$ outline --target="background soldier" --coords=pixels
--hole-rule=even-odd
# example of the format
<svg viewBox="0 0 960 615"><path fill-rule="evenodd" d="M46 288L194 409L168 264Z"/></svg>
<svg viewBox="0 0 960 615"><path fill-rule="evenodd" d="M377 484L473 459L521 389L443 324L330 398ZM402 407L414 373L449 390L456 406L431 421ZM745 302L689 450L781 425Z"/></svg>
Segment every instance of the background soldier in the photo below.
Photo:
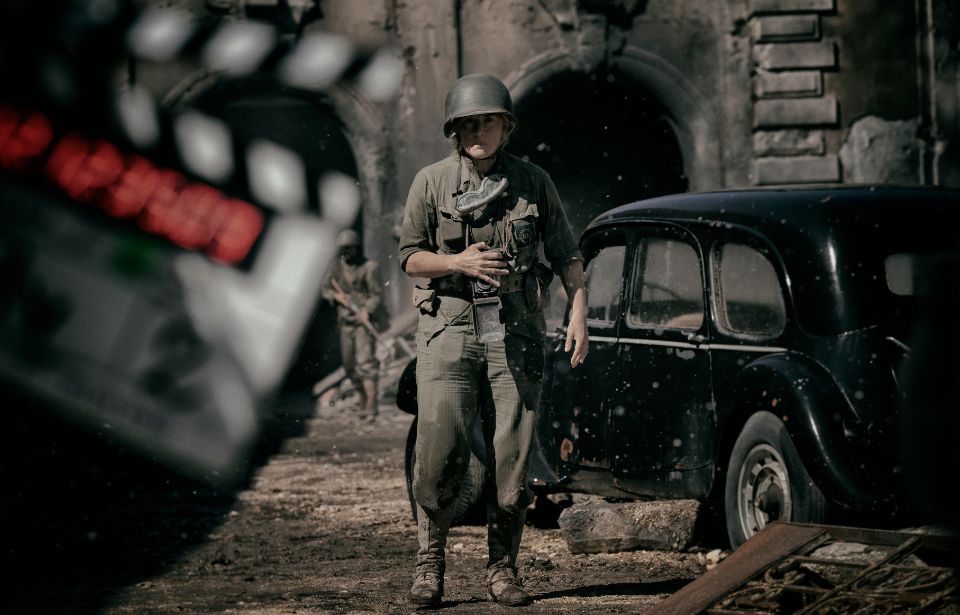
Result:
<svg viewBox="0 0 960 615"><path fill-rule="evenodd" d="M375 337L368 325L381 329L386 328L386 312L383 304L381 279L377 262L364 258L360 244L359 235L355 230L348 229L341 232L337 240L341 256L331 267L324 281L322 292L324 298L337 306L337 325L343 368L359 393L360 400L358 406L362 418L374 420L378 413L377 399L379 366L375 350Z"/></svg>

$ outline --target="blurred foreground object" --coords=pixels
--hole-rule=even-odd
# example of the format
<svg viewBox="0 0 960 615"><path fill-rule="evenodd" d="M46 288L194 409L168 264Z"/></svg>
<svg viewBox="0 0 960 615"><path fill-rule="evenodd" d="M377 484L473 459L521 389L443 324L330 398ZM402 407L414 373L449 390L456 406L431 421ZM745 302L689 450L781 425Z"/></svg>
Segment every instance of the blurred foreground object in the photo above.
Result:
<svg viewBox="0 0 960 615"><path fill-rule="evenodd" d="M347 79L373 100L388 100L395 92L401 67L393 53L376 51L366 58L347 44L338 61L293 37L280 38L276 25L267 21L210 18L178 9L138 11L130 2L77 1L35 6L16 2L0 3L0 138L0 379L55 409L59 416L186 474L213 483L228 483L240 476L259 437L265 414L293 365L320 298L321 275L336 256L336 234L355 223L361 202L357 179L329 165L310 165L310 153L271 139L302 122L282 112L271 118L271 134L258 127L242 133L223 107L201 108L189 100L167 107L139 75L177 74L180 65L240 88L246 81L272 80L293 87L277 69L277 59L288 57L317 70L347 58L358 69L348 74L338 64L326 72L323 88Z"/></svg>
<svg viewBox="0 0 960 615"><path fill-rule="evenodd" d="M912 351L900 371L906 393L901 402L901 441L906 476L911 495L935 522L946 524L956 531L960 531L960 459L954 448L960 440L960 356L957 351L960 346L960 330L955 323L960 300L960 251L953 258L941 260L926 266L926 274L929 281L922 296L920 318L911 345Z"/></svg>

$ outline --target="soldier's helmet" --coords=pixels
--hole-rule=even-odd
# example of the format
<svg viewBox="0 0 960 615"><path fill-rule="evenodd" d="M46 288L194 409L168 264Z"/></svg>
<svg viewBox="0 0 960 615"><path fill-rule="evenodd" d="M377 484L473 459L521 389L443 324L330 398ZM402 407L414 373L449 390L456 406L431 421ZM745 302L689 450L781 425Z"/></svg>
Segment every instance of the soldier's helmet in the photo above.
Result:
<svg viewBox="0 0 960 615"><path fill-rule="evenodd" d="M337 240L337 246L340 248L348 246L360 246L360 240L359 235L354 229L346 229L339 234Z"/></svg>
<svg viewBox="0 0 960 615"><path fill-rule="evenodd" d="M445 137L450 137L455 120L472 115L505 114L512 124L511 132L517 128L519 124L513 113L514 109L512 99L505 85L497 78L487 74L479 73L474 73L462 77L453 84L448 92L445 103L445 120L443 131Z"/></svg>

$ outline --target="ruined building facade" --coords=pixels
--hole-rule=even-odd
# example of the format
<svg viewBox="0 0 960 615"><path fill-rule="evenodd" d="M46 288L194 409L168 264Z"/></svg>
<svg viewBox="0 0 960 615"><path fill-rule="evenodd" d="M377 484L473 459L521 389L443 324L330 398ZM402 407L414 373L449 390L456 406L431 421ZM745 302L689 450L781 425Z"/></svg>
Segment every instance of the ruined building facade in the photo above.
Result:
<svg viewBox="0 0 960 615"><path fill-rule="evenodd" d="M416 171L450 153L442 132L444 95L457 77L478 71L493 74L508 84L521 126L508 148L545 168L555 180L577 233L604 209L660 194L767 185L871 182L960 186L960 103L958 89L960 10L952 0L208 0L188 0L180 6L220 19L262 18L277 23L289 39L320 31L344 35L362 52L388 46L402 59L403 73L398 95L386 102L373 101L348 85L332 85L325 93L295 94L264 76L238 83L212 75L179 74L167 67L157 75L142 66L136 78L151 84L168 110L193 104L224 114L238 130L259 131L304 152L312 166L337 169L357 177L364 197L361 224L368 254L382 264L393 314L408 308L410 283L396 265L396 244L408 187Z"/></svg>

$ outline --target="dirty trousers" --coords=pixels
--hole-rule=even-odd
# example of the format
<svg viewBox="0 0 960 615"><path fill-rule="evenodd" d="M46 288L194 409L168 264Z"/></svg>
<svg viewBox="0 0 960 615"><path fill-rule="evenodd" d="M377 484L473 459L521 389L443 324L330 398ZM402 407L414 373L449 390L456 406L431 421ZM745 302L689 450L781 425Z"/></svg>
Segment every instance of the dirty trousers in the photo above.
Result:
<svg viewBox="0 0 960 615"><path fill-rule="evenodd" d="M342 361L345 372L355 386L360 387L362 382L368 380L377 380L379 367L375 351L375 340L372 334L362 325L355 325L341 322L338 326Z"/></svg>
<svg viewBox="0 0 960 615"><path fill-rule="evenodd" d="M487 566L489 582L516 571L516 562L527 507L534 500L528 481L544 361L543 347L529 338L509 333L503 341L484 344L477 342L470 321L455 318L460 311L450 306L470 305L465 301L446 299L439 308L453 324L445 324L437 334L437 324L429 319L445 316L422 314L418 336L418 425L413 493L418 505L419 541L418 566L434 564L443 569L446 539L463 475L469 463L475 421L480 418L485 442L487 475L484 493L487 500L489 557Z"/></svg>

